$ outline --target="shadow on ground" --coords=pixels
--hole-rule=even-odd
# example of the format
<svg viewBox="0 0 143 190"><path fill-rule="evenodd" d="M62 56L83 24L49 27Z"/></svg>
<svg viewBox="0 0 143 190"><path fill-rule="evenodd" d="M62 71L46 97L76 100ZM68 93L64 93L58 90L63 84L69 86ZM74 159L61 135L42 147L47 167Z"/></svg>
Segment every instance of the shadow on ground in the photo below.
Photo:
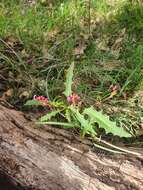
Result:
<svg viewBox="0 0 143 190"><path fill-rule="evenodd" d="M0 190L23 190L19 187L17 187L13 184L12 183L10 180L11 179L7 179L9 178L1 174L0 175Z"/></svg>

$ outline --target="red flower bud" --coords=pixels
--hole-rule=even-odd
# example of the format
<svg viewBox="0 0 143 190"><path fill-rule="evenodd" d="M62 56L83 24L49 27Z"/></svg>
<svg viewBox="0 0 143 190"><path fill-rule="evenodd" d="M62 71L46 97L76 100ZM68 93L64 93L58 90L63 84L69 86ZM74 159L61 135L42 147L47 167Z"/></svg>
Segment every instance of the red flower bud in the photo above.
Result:
<svg viewBox="0 0 143 190"><path fill-rule="evenodd" d="M42 102L44 106L49 106L49 102L48 98L47 98L43 96L38 96L34 95L33 98L35 100Z"/></svg>

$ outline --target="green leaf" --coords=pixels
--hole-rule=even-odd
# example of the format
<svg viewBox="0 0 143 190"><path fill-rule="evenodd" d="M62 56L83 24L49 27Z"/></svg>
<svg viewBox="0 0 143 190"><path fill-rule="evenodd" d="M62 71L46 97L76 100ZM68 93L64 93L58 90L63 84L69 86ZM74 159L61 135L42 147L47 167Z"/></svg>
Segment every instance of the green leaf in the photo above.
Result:
<svg viewBox="0 0 143 190"><path fill-rule="evenodd" d="M80 115L80 112L72 106L70 108L73 113L80 124L82 128L81 127L82 131L81 129L82 135L83 138L85 135L85 134L89 134L93 137L97 136L96 135L96 133L94 129L94 125L93 127L88 120L87 121L81 113Z"/></svg>
<svg viewBox="0 0 143 190"><path fill-rule="evenodd" d="M37 100L29 100L23 105L27 106L38 105L43 105L43 103Z"/></svg>
<svg viewBox="0 0 143 190"><path fill-rule="evenodd" d="M61 110L55 110L53 111L49 113L48 113L40 118L40 121L43 122L50 120L51 120L51 118L56 116L57 114L61 112Z"/></svg>
<svg viewBox="0 0 143 190"><path fill-rule="evenodd" d="M72 62L72 63L67 71L66 78L65 87L65 91L63 93L66 97L70 96L72 94L72 90L73 76L74 66L74 62Z"/></svg>
<svg viewBox="0 0 143 190"><path fill-rule="evenodd" d="M83 113L88 115L93 122L94 119L94 122L98 123L100 128L103 128L105 130L106 134L111 133L114 135L116 135L120 137L132 137L132 135L126 131L125 132L124 128L120 127L117 127L116 122L110 121L109 116L105 115L101 112L96 111L93 107L89 107L91 108L86 108Z"/></svg>

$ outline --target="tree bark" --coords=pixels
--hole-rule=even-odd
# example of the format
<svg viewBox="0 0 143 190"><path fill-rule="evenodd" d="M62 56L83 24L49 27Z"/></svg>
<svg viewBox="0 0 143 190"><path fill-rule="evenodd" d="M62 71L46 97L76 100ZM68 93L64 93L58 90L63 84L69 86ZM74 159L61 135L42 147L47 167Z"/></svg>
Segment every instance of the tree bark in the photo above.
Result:
<svg viewBox="0 0 143 190"><path fill-rule="evenodd" d="M69 131L49 126L43 126L41 127L37 126L32 122L25 118L23 113L0 105L0 173L5 176L7 176L10 181L22 189L31 190L105 190L143 190L143 163L142 159L131 156L119 155L108 155L98 151L93 151L87 140L82 142Z"/></svg>

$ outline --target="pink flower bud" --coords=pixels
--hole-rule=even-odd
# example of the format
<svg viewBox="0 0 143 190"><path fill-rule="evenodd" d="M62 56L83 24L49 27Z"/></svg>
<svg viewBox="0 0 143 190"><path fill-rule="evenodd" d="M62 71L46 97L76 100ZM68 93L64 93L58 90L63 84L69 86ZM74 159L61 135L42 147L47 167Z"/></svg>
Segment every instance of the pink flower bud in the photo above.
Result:
<svg viewBox="0 0 143 190"><path fill-rule="evenodd" d="M67 97L67 99L68 103L73 104L75 105L76 103L77 105L80 100L80 98L77 94L73 94Z"/></svg>
<svg viewBox="0 0 143 190"><path fill-rule="evenodd" d="M72 103L72 96L68 96L67 99L68 103Z"/></svg>

